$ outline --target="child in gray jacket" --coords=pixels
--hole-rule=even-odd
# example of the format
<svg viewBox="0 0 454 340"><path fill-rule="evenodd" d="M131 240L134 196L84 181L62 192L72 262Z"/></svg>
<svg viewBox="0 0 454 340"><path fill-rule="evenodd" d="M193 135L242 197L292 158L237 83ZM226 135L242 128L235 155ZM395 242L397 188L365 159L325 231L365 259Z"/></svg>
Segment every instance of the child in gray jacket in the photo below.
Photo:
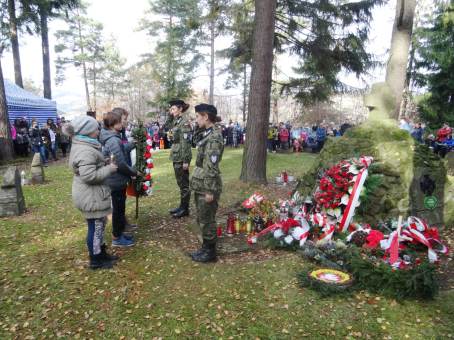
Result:
<svg viewBox="0 0 454 340"><path fill-rule="evenodd" d="M99 132L99 127L98 123L94 118L87 116L79 116L64 127L64 132L72 138L72 147L70 153L69 164L74 174L72 188L72 196L75 207L79 209L84 215L88 223L87 243L90 259L90 269L101 269L112 268L113 263L119 258L108 254L103 239L107 216L111 211L110 190L109 186L105 183L106 178L117 172L117 167L113 162L107 165L104 157L101 151L101 145L97 139Z"/></svg>

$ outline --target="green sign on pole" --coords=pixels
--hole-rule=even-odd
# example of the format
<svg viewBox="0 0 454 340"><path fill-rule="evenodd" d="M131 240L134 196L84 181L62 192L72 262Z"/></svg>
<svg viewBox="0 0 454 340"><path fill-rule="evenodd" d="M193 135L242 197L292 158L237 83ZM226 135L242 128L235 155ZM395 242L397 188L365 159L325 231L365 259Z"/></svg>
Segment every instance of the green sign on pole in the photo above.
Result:
<svg viewBox="0 0 454 340"><path fill-rule="evenodd" d="M432 210L436 207L438 203L438 199L434 196L426 196L424 199L424 204L425 208Z"/></svg>

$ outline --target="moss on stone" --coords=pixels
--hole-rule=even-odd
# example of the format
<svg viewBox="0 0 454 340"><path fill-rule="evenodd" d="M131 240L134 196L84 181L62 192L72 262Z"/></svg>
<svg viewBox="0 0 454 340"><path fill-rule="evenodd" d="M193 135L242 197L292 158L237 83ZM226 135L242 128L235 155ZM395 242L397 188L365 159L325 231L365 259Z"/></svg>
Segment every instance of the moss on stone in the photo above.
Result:
<svg viewBox="0 0 454 340"><path fill-rule="evenodd" d="M384 123L379 121L370 120L367 123L351 129L343 136L339 138L330 138L325 144L318 161L312 168L299 182L298 189L303 195L310 195L314 190L320 169L327 169L341 160L365 155L374 157L374 162L368 173L382 176L379 186L369 195L367 209L357 209L357 220L373 224L403 215L417 214L433 220L429 223L441 224L444 216L446 223L454 223L453 213L446 211L451 203L452 199L446 200L445 213L443 214L443 196L452 191L452 186L446 180L446 170L444 162L426 146L417 144L407 131L400 130L395 124ZM434 194L439 196L440 205L438 213L422 211L421 206L423 199L418 191L420 178L415 176L415 169L418 177L423 173L430 173L431 178L436 182L436 189Z"/></svg>

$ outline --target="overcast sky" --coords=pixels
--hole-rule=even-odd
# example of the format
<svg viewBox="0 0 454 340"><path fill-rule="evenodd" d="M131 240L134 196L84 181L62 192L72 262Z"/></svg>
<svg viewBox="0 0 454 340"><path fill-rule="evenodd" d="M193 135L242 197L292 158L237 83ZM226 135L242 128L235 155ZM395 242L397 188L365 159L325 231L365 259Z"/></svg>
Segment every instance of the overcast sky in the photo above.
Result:
<svg viewBox="0 0 454 340"><path fill-rule="evenodd" d="M112 36L116 38L121 53L127 60L127 64L131 65L140 60L142 54L151 52L152 40L142 32L137 31L138 22L143 18L148 7L149 0L128 0L125 7L125 1L115 0L91 0L91 4L88 10L88 15L103 24L106 37ZM57 101L58 109L67 112L83 112L85 108L84 89L80 72L71 67L67 69L65 82L58 86L54 85L55 67L52 61L51 70L53 83L52 88L53 99ZM382 61L386 61L386 54L390 44L391 34L394 17L395 0L391 0L388 5L375 9L374 13L370 37L369 50L378 55ZM42 71L41 44L39 36L20 36L22 70L23 78L32 80L37 84L42 84ZM369 75L364 76L364 80L357 80L353 75L344 75L343 80L353 86L362 87L384 79L384 69L376 69ZM1 60L5 79L14 80L12 53L6 52ZM206 66L204 64L198 71L198 76L194 81L194 88L198 90L209 89ZM50 40L51 60L56 56L53 51L54 41L54 31L62 27L58 20L50 23L50 29L49 36ZM286 74L291 74L292 59L288 57L280 57L278 64L279 68ZM214 94L240 93L239 89L223 90L223 77L217 77L217 81ZM227 39L217 41L217 48L221 49L229 43Z"/></svg>

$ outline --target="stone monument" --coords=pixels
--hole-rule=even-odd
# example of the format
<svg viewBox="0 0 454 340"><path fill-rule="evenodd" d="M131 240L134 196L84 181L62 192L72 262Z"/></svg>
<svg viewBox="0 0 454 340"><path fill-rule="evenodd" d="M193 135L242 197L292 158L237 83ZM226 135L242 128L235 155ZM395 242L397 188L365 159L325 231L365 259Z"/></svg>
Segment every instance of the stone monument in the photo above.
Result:
<svg viewBox="0 0 454 340"><path fill-rule="evenodd" d="M40 184L44 183L44 172L43 167L41 161L40 155L39 153L35 153L31 164L31 183L34 184Z"/></svg>
<svg viewBox="0 0 454 340"><path fill-rule="evenodd" d="M6 171L3 177L3 182L0 189L0 217L20 215L25 212L25 202L24 197L22 192L21 179L19 172L16 166L10 166Z"/></svg>
<svg viewBox="0 0 454 340"><path fill-rule="evenodd" d="M369 179L375 181L374 190L368 193L367 199L362 201L357 210L357 221L374 224L400 216L415 215L426 219L429 224L440 225L454 223L454 203L452 199L453 186L448 182L446 174L446 162L436 155L427 147L415 141L408 132L398 128L397 122L389 117L394 101L391 92L386 84L380 83L372 86L371 93L366 96L364 101L370 112L368 120L364 123L349 130L341 138L331 138L326 142L318 160L314 165L300 180L297 188L303 196L309 195L313 192L320 169L326 169L343 159L365 155L374 157L374 161L369 169Z"/></svg>

